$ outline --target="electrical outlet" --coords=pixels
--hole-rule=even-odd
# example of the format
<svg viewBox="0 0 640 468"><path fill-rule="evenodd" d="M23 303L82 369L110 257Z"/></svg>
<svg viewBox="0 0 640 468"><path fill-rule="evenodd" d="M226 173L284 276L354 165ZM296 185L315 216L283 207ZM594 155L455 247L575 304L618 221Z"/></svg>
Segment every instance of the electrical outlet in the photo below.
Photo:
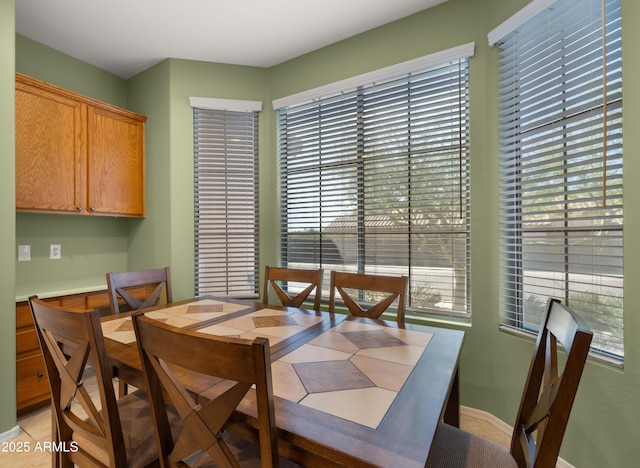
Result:
<svg viewBox="0 0 640 468"><path fill-rule="evenodd" d="M59 244L50 244L50 259L60 259L61 257L61 245Z"/></svg>
<svg viewBox="0 0 640 468"><path fill-rule="evenodd" d="M19 262L30 261L30 245L19 245L18 248L18 260Z"/></svg>

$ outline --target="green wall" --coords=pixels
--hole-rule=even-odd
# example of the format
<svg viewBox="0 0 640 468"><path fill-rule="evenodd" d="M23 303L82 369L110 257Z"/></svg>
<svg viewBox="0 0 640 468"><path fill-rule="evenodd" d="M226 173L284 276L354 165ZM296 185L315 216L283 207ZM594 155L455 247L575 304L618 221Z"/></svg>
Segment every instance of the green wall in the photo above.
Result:
<svg viewBox="0 0 640 468"><path fill-rule="evenodd" d="M468 332L461 362L461 403L490 413L510 424L514 421L534 341L498 330L498 233L497 51L487 45L486 33L527 4L528 0L450 0L442 5L267 69L169 59L126 81L21 37L16 37L16 69L147 115L147 218L143 220L72 220L69 216L18 215L15 230L19 238L13 241L13 225L4 222L0 236L0 259L15 262L15 244L42 230L35 244L42 247L65 234L84 244L63 270L65 274L76 268L93 268L100 276L114 264L122 269L135 269L167 264L172 268L176 300L193 295L193 246L192 117L188 96L263 100L260 122L260 203L261 265L277 263L278 229L275 118L271 100L472 41L477 49L470 63L471 100L472 280L472 324L462 327ZM636 59L634 44L640 43L640 4L633 0L623 0L624 79L625 225L625 365L622 369L591 359L587 365L564 441L561 457L578 467L635 466L635 442L640 439L640 398L636 397L640 382L639 344L640 317L634 304L640 303L640 288L636 288L640 274L640 213L632 202L640 197L640 185L634 182L640 174L640 162L630 156L640 149L640 136L634 127L640 120L640 61ZM13 380L7 384L3 377L0 389L0 434L15 425L12 409ZM12 93L13 56L2 40L0 48L0 97ZM11 186L9 196L0 198L0 217L13 220L12 160L0 159L0 180ZM0 295L10 324L13 319L13 273L2 272ZM13 373L13 356L0 355L0 370L3 376ZM13 132L3 130L2 155L12 151ZM18 288L33 275L22 265L17 265ZM4 327L0 346L14 346L10 327ZM58 273L45 258L36 266L47 274ZM14 116L2 106L0 119L12 121ZM0 0L0 8L13 10L13 1ZM105 242L110 250L107 254L98 247ZM0 34L7 34L3 23Z"/></svg>
<svg viewBox="0 0 640 468"><path fill-rule="evenodd" d="M14 89L15 53L14 0L0 0L0 220L0 281L0 315L3 325L0 329L0 419L0 434L13 430L16 426L15 373L15 277L14 265L16 256L15 237L15 157L15 98Z"/></svg>
<svg viewBox="0 0 640 468"><path fill-rule="evenodd" d="M168 89L169 84L168 63L164 62L131 79L129 83L130 109L148 117L145 127L146 135L146 218L142 220L131 220L128 241L128 270L156 268L171 264L171 213L170 207L172 193L169 187L171 177L170 164L171 163L169 118L170 112ZM183 298L187 295L178 294L175 281L179 281L175 269L172 278L172 290L174 299Z"/></svg>
<svg viewBox="0 0 640 468"><path fill-rule="evenodd" d="M87 96L107 102L120 107L127 107L127 84L125 80L65 54L20 35L16 35L16 58L15 63L16 71Z"/></svg>
<svg viewBox="0 0 640 468"><path fill-rule="evenodd" d="M266 69L204 62L169 59L129 79L130 108L147 116L147 218L136 226L129 238L129 266L146 266L159 258L172 267L172 286L175 299L192 297L194 293L193 214L193 113L189 103L190 96L266 101L268 75ZM268 137L272 132L268 118L269 113L263 113L260 122L261 147L267 147ZM270 154L265 151L262 155L263 167L270 166ZM269 192L264 192L265 199L270 197ZM273 184L267 186L273 194Z"/></svg>

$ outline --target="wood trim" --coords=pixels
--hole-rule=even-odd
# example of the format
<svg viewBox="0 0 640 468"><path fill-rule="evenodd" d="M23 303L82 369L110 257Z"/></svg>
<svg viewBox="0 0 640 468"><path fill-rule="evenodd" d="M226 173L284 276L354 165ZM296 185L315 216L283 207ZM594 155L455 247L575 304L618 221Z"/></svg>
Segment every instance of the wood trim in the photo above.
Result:
<svg viewBox="0 0 640 468"><path fill-rule="evenodd" d="M119 107L82 94L77 93L34 78L27 75L16 72L15 76L16 80L16 88L20 88L20 84L24 83L29 86L34 87L79 101L89 105L133 118L142 122L146 122L147 117Z"/></svg>

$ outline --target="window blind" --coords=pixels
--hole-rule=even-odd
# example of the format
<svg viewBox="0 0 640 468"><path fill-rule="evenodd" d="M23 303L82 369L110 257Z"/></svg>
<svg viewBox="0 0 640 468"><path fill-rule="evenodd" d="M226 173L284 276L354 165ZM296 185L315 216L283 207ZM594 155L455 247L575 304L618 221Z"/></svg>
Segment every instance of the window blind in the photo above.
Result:
<svg viewBox="0 0 640 468"><path fill-rule="evenodd" d="M621 14L619 0L557 0L554 4L503 38L500 43L499 102L501 202L501 322L505 326L535 333L539 328L547 295L560 299L582 315L594 331L592 350L615 359L623 358L623 259Z"/></svg>
<svg viewBox="0 0 640 468"><path fill-rule="evenodd" d="M414 313L428 312L465 315L469 313L469 224L468 57L374 83L365 83L348 90L298 105L291 105L277 110L281 201L281 264L294 268L324 268L327 272L325 288L328 292L328 270L409 276L408 305Z"/></svg>
<svg viewBox="0 0 640 468"><path fill-rule="evenodd" d="M194 108L194 157L195 219L195 296L211 294L240 297L255 297L258 293L258 130L258 112L247 112Z"/></svg>

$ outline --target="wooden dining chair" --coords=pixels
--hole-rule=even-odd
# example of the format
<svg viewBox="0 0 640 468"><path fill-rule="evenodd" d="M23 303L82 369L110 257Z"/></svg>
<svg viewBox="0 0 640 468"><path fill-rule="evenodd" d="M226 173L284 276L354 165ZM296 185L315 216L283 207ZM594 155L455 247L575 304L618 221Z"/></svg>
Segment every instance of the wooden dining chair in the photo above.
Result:
<svg viewBox="0 0 640 468"><path fill-rule="evenodd" d="M174 466L187 458L194 462L192 455L200 451L207 454L218 467L239 466L235 455L230 448L223 430L225 424L237 406L254 384L257 405L260 458L263 467L278 466L278 454L271 372L269 341L265 337L248 340L231 337L217 337L171 326L136 313L133 317L134 328L143 367L146 384L152 404L161 466ZM191 371L203 378L210 376L226 379L221 385L228 384L208 402L195 401L178 376L172 370L173 366ZM182 420L180 431L176 439L171 436L165 397L176 409Z"/></svg>
<svg viewBox="0 0 640 468"><path fill-rule="evenodd" d="M511 440L510 452L478 437L443 423L439 429L431 463L431 467L521 467L555 467L568 420L589 350L593 334L586 323L575 313L556 300L549 299L544 320L539 332ZM557 350L558 342L564 347L567 355L564 369L559 369Z"/></svg>
<svg viewBox="0 0 640 468"><path fill-rule="evenodd" d="M315 291L313 306L313 310L320 311L323 274L323 269L296 269L266 266L265 271L263 294L262 299L266 305L268 301L269 284L276 293L283 306L296 307L300 307L310 294ZM297 294L293 294L289 291L285 291L283 287L284 282L304 283L306 288Z"/></svg>
<svg viewBox="0 0 640 468"><path fill-rule="evenodd" d="M164 290L166 303L172 303L172 298L170 272L169 266L164 268L130 272L110 273L106 275L112 314L120 314L123 301L126 306L126 310L137 310L156 305L160 299ZM152 291L143 298L145 299L140 299L132 292L132 288L138 288L145 287Z"/></svg>
<svg viewBox="0 0 640 468"><path fill-rule="evenodd" d="M407 282L407 276L388 276L339 272L331 271L329 312L334 312L336 296L335 292L337 291L352 315L378 319L395 301L397 304L397 323L403 323L404 319ZM375 294L383 293L385 297L381 300L374 299Z"/></svg>
<svg viewBox="0 0 640 468"><path fill-rule="evenodd" d="M74 464L81 466L120 467L139 467L157 463L158 453L153 434L149 429L153 423L149 403L144 392L136 391L116 401L113 385L111 368L108 364L98 311L67 310L53 306L32 296L29 302L51 389L52 415L54 419L53 437L59 448L52 452L54 466L70 467ZM99 405L95 404L84 383L83 376L86 365L90 365L95 372L98 394Z"/></svg>
<svg viewBox="0 0 640 468"><path fill-rule="evenodd" d="M107 273L106 275L111 311L114 315L126 311L137 310L158 304L164 290L164 302L171 303L172 299L170 272L169 266L164 268L136 271L131 272ZM128 384L120 379L119 388L119 396L127 395L128 390ZM144 288L144 299L139 299L138 297L142 288ZM138 291L137 295L133 290ZM152 292L146 294L148 290Z"/></svg>

